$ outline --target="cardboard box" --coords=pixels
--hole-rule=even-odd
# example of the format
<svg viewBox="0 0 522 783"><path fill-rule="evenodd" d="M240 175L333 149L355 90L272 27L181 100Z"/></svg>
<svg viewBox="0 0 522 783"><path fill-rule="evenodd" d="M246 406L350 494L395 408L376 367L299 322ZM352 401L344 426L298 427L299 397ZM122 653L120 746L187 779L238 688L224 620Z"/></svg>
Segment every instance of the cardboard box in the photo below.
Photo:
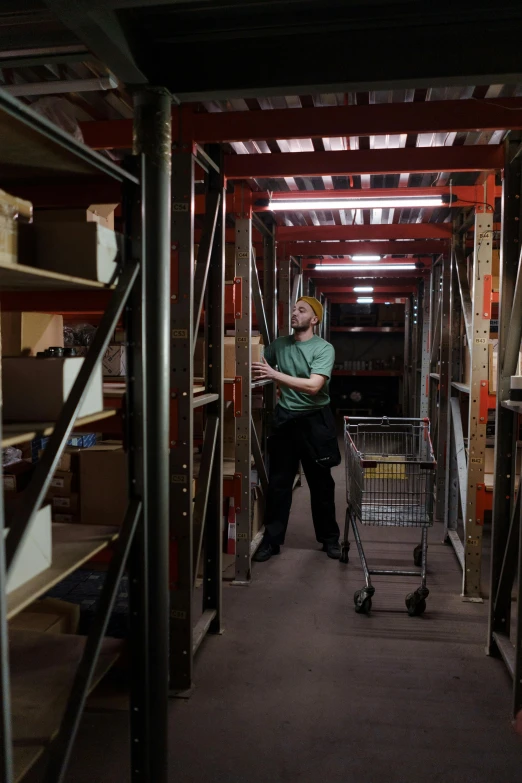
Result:
<svg viewBox="0 0 522 783"><path fill-rule="evenodd" d="M79 357L61 358L4 357L2 363L2 376L4 416L7 421L28 422L49 422L56 421L85 359ZM85 416L103 411L102 369L98 364L93 374L78 415Z"/></svg>
<svg viewBox="0 0 522 783"><path fill-rule="evenodd" d="M117 526L122 524L128 505L128 493L127 456L120 445L100 445L83 451L80 456L81 516L82 524L113 525Z"/></svg>
<svg viewBox="0 0 522 783"><path fill-rule="evenodd" d="M235 244L225 244L225 280L229 281L233 280L235 273ZM194 261L196 266L197 261L197 257L199 249L199 245L195 243L194 248Z"/></svg>
<svg viewBox="0 0 522 783"><path fill-rule="evenodd" d="M51 509L50 505L45 505L35 514L29 525L24 543L17 550L10 575L7 580L7 592L10 593L52 565L52 536ZM6 530L4 534L8 535L10 531Z"/></svg>
<svg viewBox="0 0 522 783"><path fill-rule="evenodd" d="M4 312L1 314L2 356L19 356L23 354L27 356L36 356L38 352L43 351L50 347L64 347L63 316L49 314L17 312Z"/></svg>
<svg viewBox="0 0 522 783"><path fill-rule="evenodd" d="M74 448L66 448L60 456L57 468L57 472L78 472L79 468L79 457L80 449ZM38 460L42 457L44 450L42 449L38 451Z"/></svg>
<svg viewBox="0 0 522 783"><path fill-rule="evenodd" d="M236 375L236 338L231 336L224 337L224 378L234 378ZM251 361L256 362L260 361L263 355L263 345L261 336L251 336ZM248 344L246 343L239 350L245 351L245 367L248 363L247 358L247 350Z"/></svg>
<svg viewBox="0 0 522 783"><path fill-rule="evenodd" d="M35 267L104 283L116 282L118 267L121 261L122 236L95 222L67 222L51 223L43 222L21 227L19 262Z"/></svg>
<svg viewBox="0 0 522 783"><path fill-rule="evenodd" d="M31 463L24 460L21 460L3 468L3 482L4 492L13 493L17 493L23 491L28 484L32 474L33 467Z"/></svg>
<svg viewBox="0 0 522 783"><path fill-rule="evenodd" d="M69 495L77 489L77 477L75 473L62 471L56 471L52 479L48 492L48 496L60 496Z"/></svg>
<svg viewBox="0 0 522 783"><path fill-rule="evenodd" d="M69 222L78 223L94 222L107 228L114 231L114 213L118 204L94 204L85 209L58 209L36 210L34 213L34 222L37 224L50 222L55 223Z"/></svg>
<svg viewBox="0 0 522 783"><path fill-rule="evenodd" d="M75 634L78 629L80 617L80 605L54 598L44 598L33 603L25 610L12 619L9 624L10 628L25 630L32 630L47 633L64 633Z"/></svg>
<svg viewBox="0 0 522 783"><path fill-rule="evenodd" d="M77 524L81 522L81 518L79 514L74 514L64 513L53 510L52 517L54 523Z"/></svg>
<svg viewBox="0 0 522 783"><path fill-rule="evenodd" d="M105 376L116 376L121 377L126 375L126 345L112 345L108 347L103 359L103 372Z"/></svg>
<svg viewBox="0 0 522 783"><path fill-rule="evenodd" d="M32 218L32 203L10 195L4 191L0 190L0 263L5 264L18 264L18 218L29 220Z"/></svg>
<svg viewBox="0 0 522 783"><path fill-rule="evenodd" d="M488 352L488 368L489 390L491 394L496 394L497 390L497 363L498 343L498 339L489 339ZM522 345L519 355L519 360L516 372L517 376L522 374Z"/></svg>
<svg viewBox="0 0 522 783"><path fill-rule="evenodd" d="M59 513L77 515L80 509L80 497L78 493L72 493L68 495L53 495L50 499L52 503L53 512ZM55 520L59 522L64 520Z"/></svg>

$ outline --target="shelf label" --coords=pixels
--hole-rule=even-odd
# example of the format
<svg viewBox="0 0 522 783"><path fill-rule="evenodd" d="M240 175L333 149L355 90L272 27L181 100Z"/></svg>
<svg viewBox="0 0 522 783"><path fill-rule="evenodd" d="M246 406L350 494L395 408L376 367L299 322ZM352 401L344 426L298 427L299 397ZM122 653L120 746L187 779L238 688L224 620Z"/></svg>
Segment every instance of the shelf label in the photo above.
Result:
<svg viewBox="0 0 522 783"><path fill-rule="evenodd" d="M483 461L482 458L478 458L474 457L476 458L471 458L471 463L474 464L482 464Z"/></svg>
<svg viewBox="0 0 522 783"><path fill-rule="evenodd" d="M188 331L185 329L173 329L172 332L172 338L175 339L183 339L188 337Z"/></svg>
<svg viewBox="0 0 522 783"><path fill-rule="evenodd" d="M173 474L171 477L171 483L176 484L186 484L187 482L187 476L184 474Z"/></svg>
<svg viewBox="0 0 522 783"><path fill-rule="evenodd" d="M249 258L249 252L247 251L238 251L236 254L236 259L239 260L248 260Z"/></svg>
<svg viewBox="0 0 522 783"><path fill-rule="evenodd" d="M188 212L189 210L189 206L188 202L173 202L172 205L172 211L175 212Z"/></svg>
<svg viewBox="0 0 522 783"><path fill-rule="evenodd" d="M487 343L487 339L485 338L476 338L475 341L476 344L485 344Z"/></svg>

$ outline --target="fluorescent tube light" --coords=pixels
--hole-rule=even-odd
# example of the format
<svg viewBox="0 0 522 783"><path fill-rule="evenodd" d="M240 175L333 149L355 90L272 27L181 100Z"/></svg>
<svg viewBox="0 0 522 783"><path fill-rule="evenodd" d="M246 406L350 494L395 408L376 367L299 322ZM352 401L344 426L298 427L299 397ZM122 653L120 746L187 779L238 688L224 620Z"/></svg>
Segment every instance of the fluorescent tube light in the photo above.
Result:
<svg viewBox="0 0 522 783"><path fill-rule="evenodd" d="M361 286L359 287L354 287L353 291L356 293L371 293L374 291L374 287Z"/></svg>
<svg viewBox="0 0 522 783"><path fill-rule="evenodd" d="M380 271L385 271L401 270L410 271L416 269L416 264L387 264L383 263L377 264L315 264L315 272L322 270L325 271Z"/></svg>
<svg viewBox="0 0 522 783"><path fill-rule="evenodd" d="M348 199L344 198L298 199L272 199L268 208L272 211L296 211L342 209L368 209L391 208L410 208L435 207L443 205L442 196L432 197L378 198L354 198Z"/></svg>
<svg viewBox="0 0 522 783"><path fill-rule="evenodd" d="M373 297L358 297L356 301L360 304L370 304L374 301Z"/></svg>
<svg viewBox="0 0 522 783"><path fill-rule="evenodd" d="M350 256L353 261L362 262L368 262L381 261L381 255L363 254L359 255L355 254Z"/></svg>

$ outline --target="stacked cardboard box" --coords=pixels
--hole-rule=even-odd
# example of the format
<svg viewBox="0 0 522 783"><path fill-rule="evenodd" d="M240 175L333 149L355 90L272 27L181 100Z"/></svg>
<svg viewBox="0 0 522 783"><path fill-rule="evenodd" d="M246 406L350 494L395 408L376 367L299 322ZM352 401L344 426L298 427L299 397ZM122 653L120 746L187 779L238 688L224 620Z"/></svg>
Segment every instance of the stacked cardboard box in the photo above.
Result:
<svg viewBox="0 0 522 783"><path fill-rule="evenodd" d="M29 202L10 195L0 189L0 263L5 264L18 264L18 242L19 220L31 220L33 212L32 204Z"/></svg>
<svg viewBox="0 0 522 783"><path fill-rule="evenodd" d="M101 443L89 449L80 451L80 483L81 493L80 497L81 519L83 524L110 525L118 526L123 523L128 504L128 477L127 456L120 441Z"/></svg>
<svg viewBox="0 0 522 783"><path fill-rule="evenodd" d="M81 521L79 494L80 487L79 474L79 462L80 448L67 448L62 454L56 471L52 479L48 492L48 499L52 507L53 522L77 523ZM44 453L40 451L39 456Z"/></svg>
<svg viewBox="0 0 522 783"><path fill-rule="evenodd" d="M41 313L17 312L2 312L1 317L2 356L36 356L38 352L42 352L51 347L64 347L63 316Z"/></svg>

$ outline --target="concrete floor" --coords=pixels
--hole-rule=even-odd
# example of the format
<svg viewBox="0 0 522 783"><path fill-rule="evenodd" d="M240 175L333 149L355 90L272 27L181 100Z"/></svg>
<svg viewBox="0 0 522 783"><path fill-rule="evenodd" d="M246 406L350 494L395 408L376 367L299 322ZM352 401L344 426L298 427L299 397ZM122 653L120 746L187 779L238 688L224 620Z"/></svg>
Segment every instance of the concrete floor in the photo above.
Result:
<svg viewBox="0 0 522 783"><path fill-rule="evenodd" d="M206 640L196 659L196 689L190 701L172 701L170 720L171 751L169 780L175 783L320 783L490 783L492 779L518 783L522 778L522 742L513 732L510 721L510 682L502 663L484 656L487 606L461 602L459 597L461 574L452 549L441 544L441 528L433 529L430 541L428 610L422 618L407 617L403 599L416 583L410 579L375 579L374 610L369 618L353 611L353 592L364 583L355 547L348 567L327 559L314 542L306 485L295 492L290 531L282 555L255 567L253 582L249 588L224 586L226 633ZM86 714L66 783L102 783L128 780L126 715ZM412 550L418 539L417 531L363 527L370 564L410 567ZM344 479L341 467L337 471L338 518L344 517Z"/></svg>

